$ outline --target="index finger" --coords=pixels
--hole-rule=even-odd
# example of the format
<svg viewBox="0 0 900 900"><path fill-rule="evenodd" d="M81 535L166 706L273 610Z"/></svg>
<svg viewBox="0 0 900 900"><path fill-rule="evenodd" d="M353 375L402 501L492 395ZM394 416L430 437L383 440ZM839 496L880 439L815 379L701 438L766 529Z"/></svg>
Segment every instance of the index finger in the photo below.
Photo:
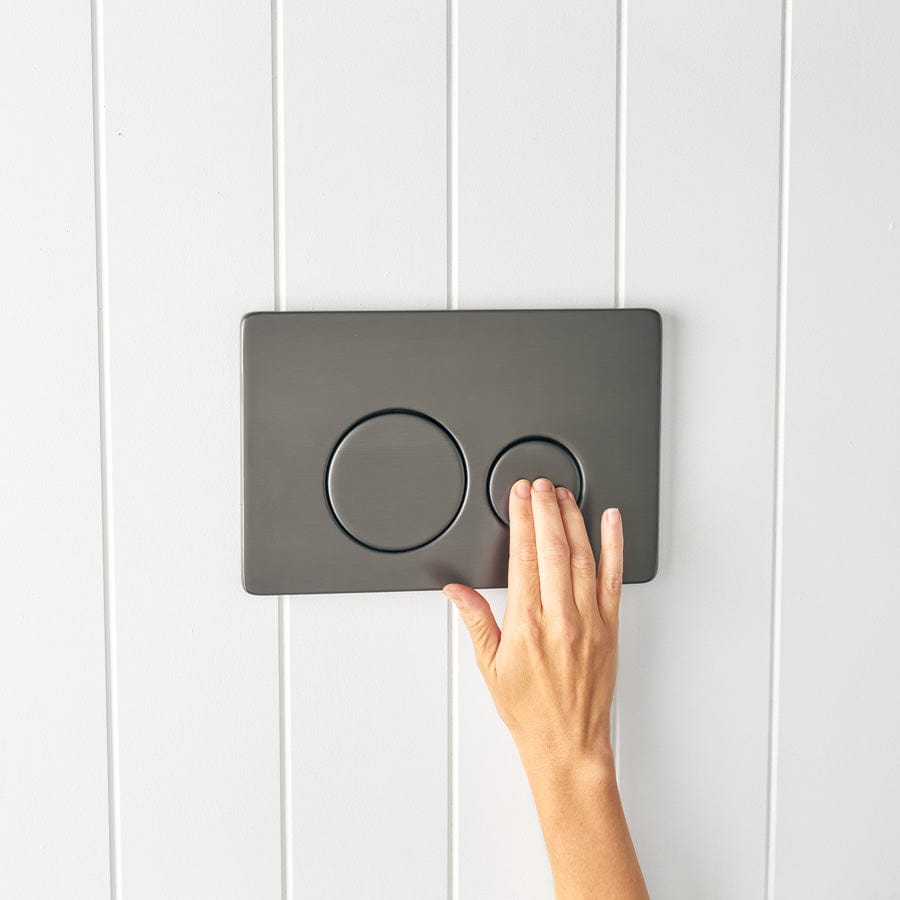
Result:
<svg viewBox="0 0 900 900"><path fill-rule="evenodd" d="M509 523L510 537L508 579L508 595L505 619L507 614L524 617L538 612L541 605L536 543L531 500L531 484L522 478L511 487L509 499Z"/></svg>

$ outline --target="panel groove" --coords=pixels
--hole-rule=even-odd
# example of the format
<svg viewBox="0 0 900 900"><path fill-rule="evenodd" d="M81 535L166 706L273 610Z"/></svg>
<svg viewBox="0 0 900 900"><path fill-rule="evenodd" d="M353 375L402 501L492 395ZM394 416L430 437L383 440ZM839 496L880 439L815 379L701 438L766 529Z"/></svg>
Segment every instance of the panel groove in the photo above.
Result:
<svg viewBox="0 0 900 900"><path fill-rule="evenodd" d="M627 125L627 0L617 0L616 13L616 72L614 182L614 251L613 274L613 307L624 308L625 239L625 213ZM622 760L620 750L620 707L619 692L615 689L611 709L611 737L614 761L617 777L621 777Z"/></svg>
<svg viewBox="0 0 900 900"><path fill-rule="evenodd" d="M766 899L773 900L775 894L775 840L777 820L778 733L780 686L783 535L783 500L787 287L790 138L790 97L792 0L783 0L782 13L781 89L779 179L776 333L776 393L773 521L769 723L766 838Z"/></svg>
<svg viewBox="0 0 900 900"><path fill-rule="evenodd" d="M97 307L98 373L100 444L100 477L101 529L106 711L107 788L110 897L114 900L121 895L118 710L115 577L114 571L111 426L108 294L106 139L103 38L103 0L92 0L90 8L91 30L94 203Z"/></svg>
<svg viewBox="0 0 900 900"><path fill-rule="evenodd" d="M613 279L614 307L624 308L625 240L626 142L627 112L627 0L618 0L616 14L616 97L615 120L616 141L615 154L615 186L614 269Z"/></svg>
<svg viewBox="0 0 900 900"><path fill-rule="evenodd" d="M286 311L285 204L284 173L283 0L271 0L272 143L273 161L273 240L274 304L277 311ZM278 669L280 825L282 897L286 900L293 896L291 758L291 693L290 660L291 633L289 599L284 596L277 596Z"/></svg>
<svg viewBox="0 0 900 900"><path fill-rule="evenodd" d="M285 292L286 288L284 152L284 82L283 0L271 0L272 40L271 52L272 60L273 188L273 202L275 309L283 311L287 309Z"/></svg>
<svg viewBox="0 0 900 900"><path fill-rule="evenodd" d="M284 900L293 897L292 815L291 714L291 687L290 642L291 634L289 597L278 596L279 707L280 773L281 797L280 801L281 823L281 837L282 895Z"/></svg>
<svg viewBox="0 0 900 900"><path fill-rule="evenodd" d="M455 607L447 602L448 624L448 787L448 897L452 900L459 900L458 818L459 786L458 746L459 742L459 679L458 675L459 617Z"/></svg>
<svg viewBox="0 0 900 900"><path fill-rule="evenodd" d="M459 308L458 281L458 42L458 13L457 0L447 0L447 153L446 157L447 177L447 309L454 310ZM447 892L449 900L459 900L458 820L459 782L458 750L459 744L459 677L458 673L459 617L454 607L447 602L448 625L447 630L448 735L447 762L448 797L447 846L448 855Z"/></svg>
<svg viewBox="0 0 900 900"><path fill-rule="evenodd" d="M455 309L459 307L458 286L458 39L458 17L457 0L447 0L447 184L447 275L448 279L447 298L448 309Z"/></svg>

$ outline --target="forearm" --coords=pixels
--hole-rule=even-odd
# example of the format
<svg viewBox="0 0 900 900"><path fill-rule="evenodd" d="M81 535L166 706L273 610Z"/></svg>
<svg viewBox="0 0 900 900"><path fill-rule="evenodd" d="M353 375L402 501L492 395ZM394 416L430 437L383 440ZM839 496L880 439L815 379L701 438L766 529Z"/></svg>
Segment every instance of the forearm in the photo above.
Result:
<svg viewBox="0 0 900 900"><path fill-rule="evenodd" d="M550 770L525 763L549 857L558 900L575 900L605 898L648 898L647 892L624 816L616 780L612 752L605 752L592 759Z"/></svg>

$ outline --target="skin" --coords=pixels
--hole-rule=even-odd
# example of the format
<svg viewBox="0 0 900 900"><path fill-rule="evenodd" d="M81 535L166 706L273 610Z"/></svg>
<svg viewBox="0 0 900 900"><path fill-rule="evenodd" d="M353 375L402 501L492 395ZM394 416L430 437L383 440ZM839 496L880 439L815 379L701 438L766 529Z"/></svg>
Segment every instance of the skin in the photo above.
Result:
<svg viewBox="0 0 900 900"><path fill-rule="evenodd" d="M623 567L623 532L618 509L606 509L601 520L601 554L596 567L582 514L571 492L541 477L532 484L522 480L512 486L509 499L510 541L508 600L501 631L485 598L471 587L455 583L444 586L444 594L455 603L472 640L478 665L500 716L511 732L530 783L548 853L558 900L649 897L627 826L617 786L610 736L610 712L617 670L618 629Z"/></svg>

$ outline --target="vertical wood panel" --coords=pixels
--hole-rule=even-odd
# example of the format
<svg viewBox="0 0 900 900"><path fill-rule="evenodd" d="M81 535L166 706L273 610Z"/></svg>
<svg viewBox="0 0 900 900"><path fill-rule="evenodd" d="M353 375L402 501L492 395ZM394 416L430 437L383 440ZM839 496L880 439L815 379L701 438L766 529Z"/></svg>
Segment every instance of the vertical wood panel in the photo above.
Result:
<svg viewBox="0 0 900 900"><path fill-rule="evenodd" d="M298 597L291 599L293 891L296 898L399 897L441 898L447 896L447 796L446 615L439 594L402 592Z"/></svg>
<svg viewBox="0 0 900 900"><path fill-rule="evenodd" d="M445 305L446 295L446 12L441 4L352 0L288 3L284 12L284 64L287 298L291 307L414 308Z"/></svg>
<svg viewBox="0 0 900 900"><path fill-rule="evenodd" d="M0 445L0 550L3 559L4 613L0 638L0 895L6 897L100 897L109 893L109 866L103 604L96 269L95 265L90 7L85 2L48 5L15 4L6 9L0 37L0 78L4 134L0 146L0 253L3 284L0 374L3 435Z"/></svg>
<svg viewBox="0 0 900 900"><path fill-rule="evenodd" d="M775 875L776 897L887 897L900 895L900 830L897 693L900 674L896 642L900 619L895 573L900 531L898 526L900 430L898 409L900 318L897 301L900 278L900 112L896 98L900 75L900 9L886 0L858 7L832 2L794 5L786 356L781 673Z"/></svg>
<svg viewBox="0 0 900 900"><path fill-rule="evenodd" d="M284 9L285 258L287 307L295 309L442 307L446 304L446 14L443 5L402 2L289 2ZM447 601L432 592L293 597L290 602L290 665L292 882L295 897L442 897L447 895Z"/></svg>
<svg viewBox="0 0 900 900"><path fill-rule="evenodd" d="M608 306L613 304L615 208L616 3L548 5L492 0L483 4L460 4L458 39L458 266L459 306ZM465 900L500 897L547 898L554 889L531 793L514 744L495 709L476 666L468 634L460 627L458 660L459 896ZM498 621L502 621L506 591L488 594Z"/></svg>
<svg viewBox="0 0 900 900"><path fill-rule="evenodd" d="M105 10L110 314L114 527L119 687L122 878L126 897L275 897L280 889L277 641L275 601L245 595L240 578L239 322L245 310L272 305L273 278L270 23L268 4L158 3L143 6L108 4Z"/></svg>
<svg viewBox="0 0 900 900"><path fill-rule="evenodd" d="M623 799L651 894L675 898L759 898L765 883L768 700L773 517L780 81L780 4L629 2L627 6L625 305L654 305L663 313L663 415L660 567L654 583L625 587L619 684L619 765Z"/></svg>
<svg viewBox="0 0 900 900"><path fill-rule="evenodd" d="M461 304L476 306L612 305L615 214L616 3L612 0L591 4L566 3L558 5L493 0L476 4L460 3L458 47L459 133L459 291Z"/></svg>
<svg viewBox="0 0 900 900"><path fill-rule="evenodd" d="M458 643L459 799L459 897L463 900L489 900L502 897L544 900L553 896L553 882L546 850L529 784L514 741L502 721L478 670L468 633L460 622ZM484 592L500 625L506 605L507 590L493 590Z"/></svg>

